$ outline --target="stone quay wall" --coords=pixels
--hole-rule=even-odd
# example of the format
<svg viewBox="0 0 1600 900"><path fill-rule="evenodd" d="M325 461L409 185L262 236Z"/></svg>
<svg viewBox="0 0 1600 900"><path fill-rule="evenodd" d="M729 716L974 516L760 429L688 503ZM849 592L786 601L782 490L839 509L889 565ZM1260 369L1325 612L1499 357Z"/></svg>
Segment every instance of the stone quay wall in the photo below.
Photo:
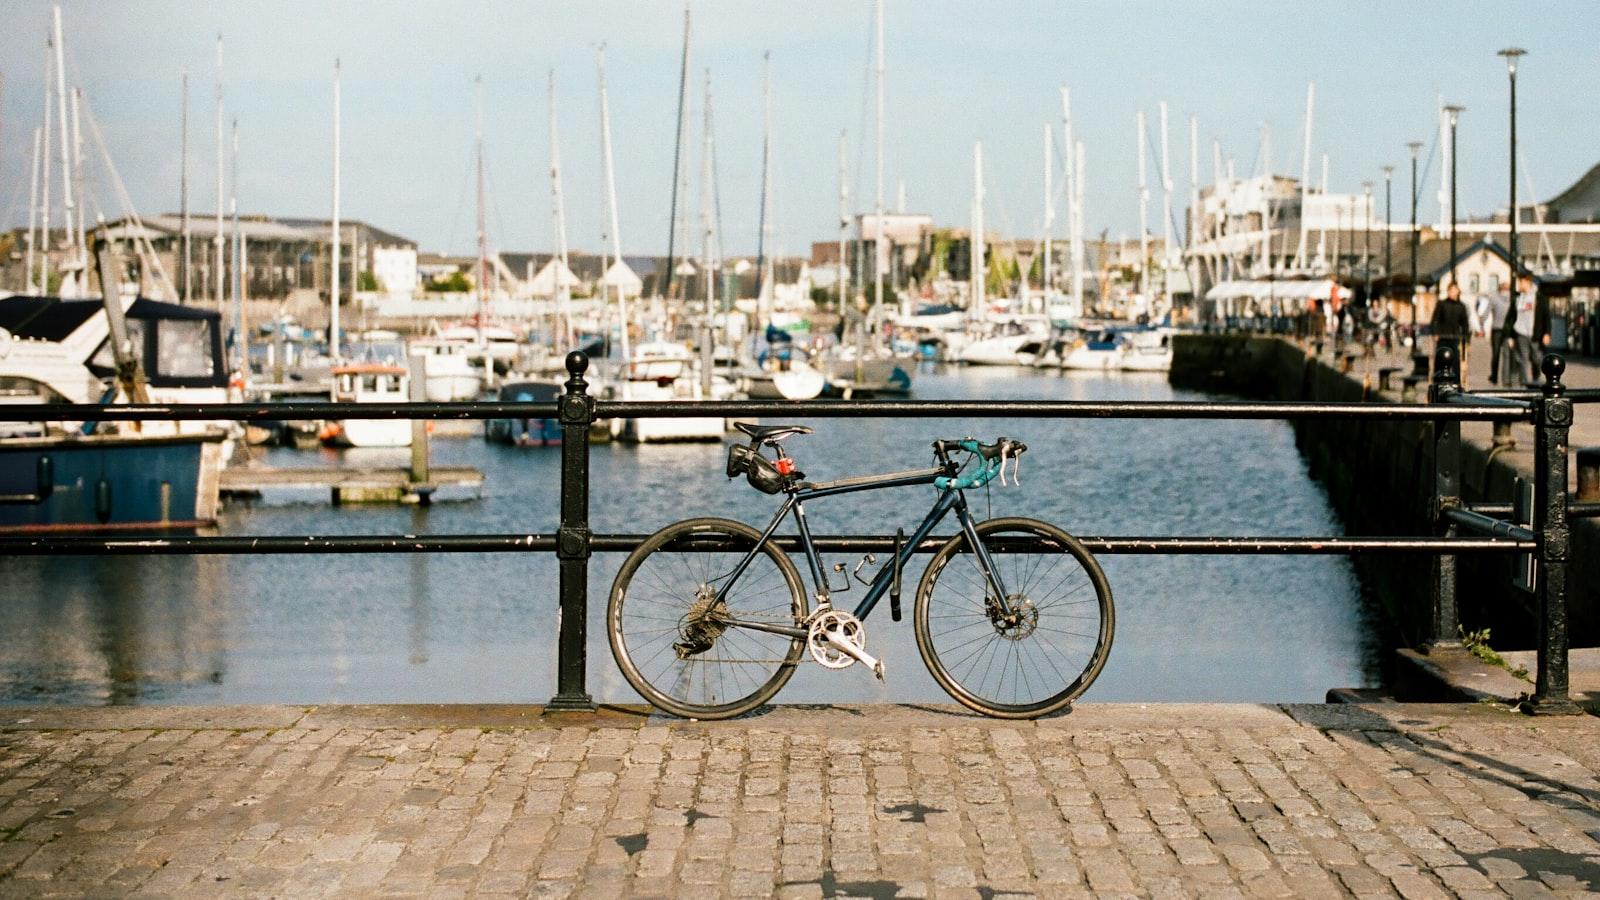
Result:
<svg viewBox="0 0 1600 900"><path fill-rule="evenodd" d="M1296 440L1313 476L1324 485L1350 536L1422 536L1434 533L1429 514L1433 474L1433 425L1427 421L1295 420ZM1342 374L1331 355L1315 356L1294 342L1278 337L1239 335L1186 335L1177 337L1171 379L1173 386L1234 394L1252 399L1286 401L1399 402L1400 373L1395 373L1393 391L1379 392L1375 366ZM1464 629L1491 628L1496 648L1533 647L1536 612L1533 597L1511 586L1513 555L1483 553L1458 556L1458 606ZM1385 553L1355 558L1363 582L1384 607L1396 644L1413 647L1427 640L1433 558ZM1516 427L1517 448L1510 451L1492 449L1488 424L1463 425L1461 448L1462 493L1464 501L1509 502L1516 477L1532 479L1532 426ZM1600 645L1600 522L1575 518L1567 588L1573 647ZM1579 406L1578 419L1600 411Z"/></svg>

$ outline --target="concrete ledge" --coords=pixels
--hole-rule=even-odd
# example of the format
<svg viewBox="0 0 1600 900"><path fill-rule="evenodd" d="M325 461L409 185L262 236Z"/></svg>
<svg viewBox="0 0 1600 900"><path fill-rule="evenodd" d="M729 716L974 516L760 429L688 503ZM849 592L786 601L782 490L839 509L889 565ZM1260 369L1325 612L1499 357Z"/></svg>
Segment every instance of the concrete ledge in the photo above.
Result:
<svg viewBox="0 0 1600 900"><path fill-rule="evenodd" d="M1533 692L1534 685L1529 681L1518 678L1504 668L1483 662L1462 647L1438 646L1425 653L1406 648L1396 651L1396 668L1393 687L1396 696L1409 701L1430 702L1494 702L1513 705Z"/></svg>

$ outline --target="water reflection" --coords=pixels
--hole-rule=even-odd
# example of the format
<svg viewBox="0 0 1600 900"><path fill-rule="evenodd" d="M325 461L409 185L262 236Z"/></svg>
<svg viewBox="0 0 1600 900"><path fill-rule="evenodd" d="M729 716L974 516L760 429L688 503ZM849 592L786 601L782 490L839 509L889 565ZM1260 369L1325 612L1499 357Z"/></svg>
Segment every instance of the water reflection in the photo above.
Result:
<svg viewBox="0 0 1600 900"><path fill-rule="evenodd" d="M0 641L0 703L542 702L554 692L557 571L552 553L0 560L8 607ZM801 467L815 480L925 465L934 437L1008 434L1029 442L1020 487L970 495L977 511L1040 517L1079 534L1337 534L1339 525L1296 451L1291 430L1280 422L1177 422L1130 420L930 420L857 418L812 420L818 433L790 441ZM1090 700L1319 700L1329 687L1374 684L1377 646L1348 560L1328 557L1196 557L1103 557L1118 602L1118 632L1110 661ZM435 440L435 462L478 466L488 476L482 501L419 507L340 507L278 499L226 507L223 530L235 534L554 532L557 523L559 451L515 448L460 438ZM723 515L762 525L775 507L774 499L722 476L722 445L594 446L592 526L600 532L647 532L687 515ZM977 369L920 373L917 395L927 398L1171 399L1179 396L1160 377ZM798 701L943 700L916 653L910 623L872 617L867 646L887 660L890 680L882 686L862 672L827 673L805 665L781 698ZM816 534L884 532L919 521L933 497L926 487L820 500L807 509ZM635 700L614 667L604 635L604 598L622 557L606 553L591 558L590 689L599 700ZM327 465L326 451L266 451L273 465ZM906 572L908 581L921 576L921 559Z"/></svg>

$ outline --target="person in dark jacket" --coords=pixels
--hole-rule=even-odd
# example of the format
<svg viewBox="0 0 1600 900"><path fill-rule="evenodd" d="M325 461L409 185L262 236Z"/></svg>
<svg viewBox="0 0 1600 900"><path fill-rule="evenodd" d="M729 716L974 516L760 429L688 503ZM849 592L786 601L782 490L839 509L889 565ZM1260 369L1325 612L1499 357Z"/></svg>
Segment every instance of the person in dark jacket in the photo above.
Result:
<svg viewBox="0 0 1600 900"><path fill-rule="evenodd" d="M1447 342L1457 347L1463 385L1466 381L1466 356L1471 333L1470 314L1465 305L1460 299L1460 287L1453 279L1447 288L1445 297L1436 304L1430 324L1436 353L1440 346Z"/></svg>

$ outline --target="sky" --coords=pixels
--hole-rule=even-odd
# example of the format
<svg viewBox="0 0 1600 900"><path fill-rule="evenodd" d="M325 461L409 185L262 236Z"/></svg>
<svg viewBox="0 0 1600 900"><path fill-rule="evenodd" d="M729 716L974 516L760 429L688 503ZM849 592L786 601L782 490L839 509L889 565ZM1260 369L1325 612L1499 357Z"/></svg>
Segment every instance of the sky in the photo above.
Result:
<svg viewBox="0 0 1600 900"><path fill-rule="evenodd" d="M1520 197L1550 198L1600 160L1600 6L1588 0L1398 4L1378 2L920 2L886 0L885 201L892 210L902 180L909 209L958 227L969 222L975 140L984 142L987 227L1006 234L1035 237L1043 230L1043 128L1061 129L1060 85L1071 85L1075 135L1086 145L1085 230L1134 237L1138 228L1136 111L1149 113L1151 232L1162 234L1157 103L1169 102L1175 217L1180 223L1189 187L1188 119L1199 122L1201 181L1211 181L1213 139L1242 175L1259 168L1262 125L1270 125L1273 170L1299 176L1307 81L1316 81L1312 180L1329 154L1332 191L1357 191L1395 164L1395 219L1406 217L1407 140L1426 142L1422 220L1437 218L1436 113L1439 99L1464 105L1458 138L1461 209L1478 216L1504 206L1508 182L1508 77L1497 50L1513 43L1531 51L1519 68ZM605 43L622 245L626 254L666 252L684 7L664 2L189 2L111 4L74 0L63 5L68 79L80 86L136 208L145 215L179 209L181 72L190 73L191 207L214 212L216 41L222 35L224 115L240 132L238 197L245 214L327 217L331 209L334 60L343 61L343 214L407 236L429 251L471 253L475 243L473 169L476 76L482 76L490 243L500 250L552 248L547 76L554 72L569 242L576 250L599 250L606 218L600 152L596 49ZM847 133L851 209L872 210L871 3L692 1L692 110L688 214L699 222L703 81L710 69L722 244L729 254L756 251L761 191L763 54L770 53L773 162L772 246L793 255L838 235L840 132ZM32 131L42 123L43 73L50 3L8 0L0 19L0 211L6 224L25 224ZM110 185L94 176L93 201L112 218L123 212Z"/></svg>

